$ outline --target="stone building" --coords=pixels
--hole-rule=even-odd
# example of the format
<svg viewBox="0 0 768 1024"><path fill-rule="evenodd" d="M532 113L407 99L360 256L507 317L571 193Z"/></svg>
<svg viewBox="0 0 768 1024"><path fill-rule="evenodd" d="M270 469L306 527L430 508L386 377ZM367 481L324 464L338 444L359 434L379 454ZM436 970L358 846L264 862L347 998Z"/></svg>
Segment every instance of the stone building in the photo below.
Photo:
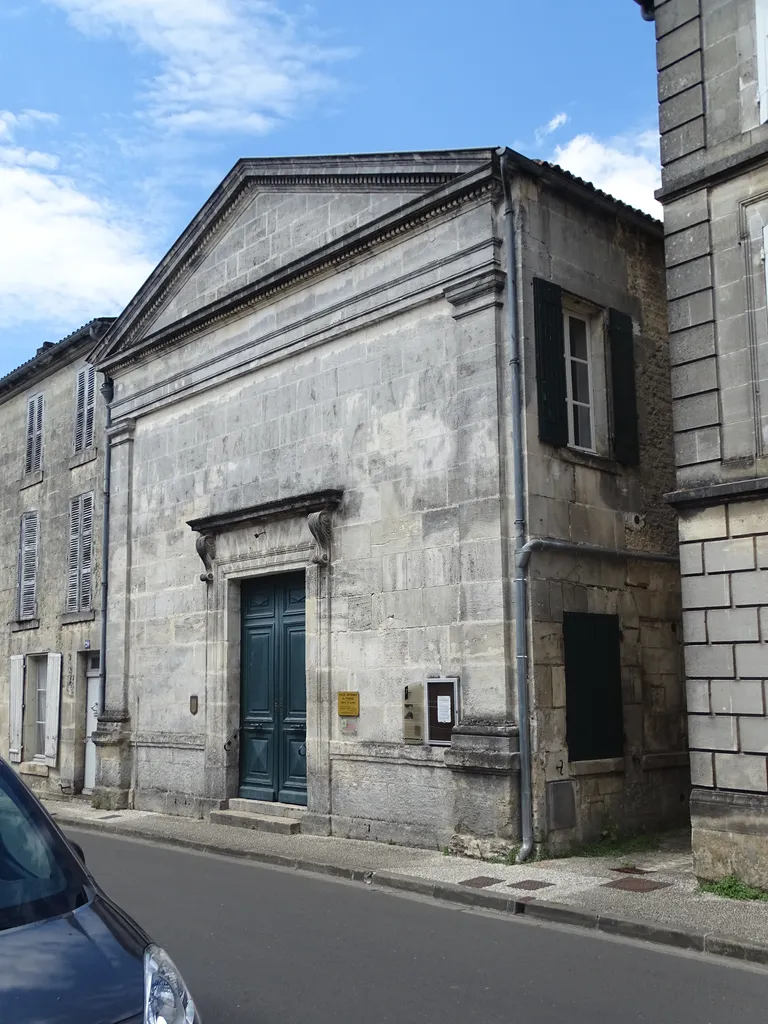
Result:
<svg viewBox="0 0 768 1024"><path fill-rule="evenodd" d="M266 827L469 849L534 841L557 849L610 828L654 826L687 818L688 774L678 631L680 615L675 519L661 497L674 486L661 225L560 170L507 151L471 150L393 155L241 160L221 184L93 352L94 364L115 383L109 437L112 481L105 709L99 723L98 806L156 809Z"/></svg>
<svg viewBox="0 0 768 1024"><path fill-rule="evenodd" d="M734 874L768 887L768 805L766 687L768 683L768 313L766 299L766 248L768 221L768 5L762 0L668 0L644 5L646 17L655 18L660 109L662 185L659 195L664 207L677 485L669 500L679 514L684 630L693 792L691 807L695 869L699 877L716 878Z"/></svg>
<svg viewBox="0 0 768 1024"><path fill-rule="evenodd" d="M9 759L36 791L55 796L67 795L94 787L96 751L88 736L95 731L99 707L100 551L103 484L103 405L99 392L99 376L85 358L112 321L94 320L56 344L45 343L33 358L0 380L0 616L2 643L0 674L0 753Z"/></svg>

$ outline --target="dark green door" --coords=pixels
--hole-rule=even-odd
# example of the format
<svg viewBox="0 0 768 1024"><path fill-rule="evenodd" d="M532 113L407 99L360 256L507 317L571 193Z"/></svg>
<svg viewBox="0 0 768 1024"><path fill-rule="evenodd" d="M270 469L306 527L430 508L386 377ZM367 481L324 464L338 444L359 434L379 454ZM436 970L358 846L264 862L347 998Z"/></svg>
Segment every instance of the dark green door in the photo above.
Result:
<svg viewBox="0 0 768 1024"><path fill-rule="evenodd" d="M242 634L241 673L240 797L306 805L306 686L305 663L305 582L303 572L263 578L243 584L241 594Z"/></svg>

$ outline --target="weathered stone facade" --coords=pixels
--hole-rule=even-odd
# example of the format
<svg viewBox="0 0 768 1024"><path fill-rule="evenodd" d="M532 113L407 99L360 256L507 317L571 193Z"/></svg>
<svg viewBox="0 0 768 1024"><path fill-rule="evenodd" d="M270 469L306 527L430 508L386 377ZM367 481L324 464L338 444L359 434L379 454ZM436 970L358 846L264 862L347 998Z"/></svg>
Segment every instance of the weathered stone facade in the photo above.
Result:
<svg viewBox="0 0 768 1024"><path fill-rule="evenodd" d="M765 51L764 4L752 0L667 0L655 6L662 165L661 200L664 204L677 485L670 499L679 512L692 780L692 817L695 866L698 875L713 879L734 873L753 883L768 886L768 782L766 762L768 728L764 690L768 678L768 320L766 315L765 228L768 223L768 119L758 50Z"/></svg>
<svg viewBox="0 0 768 1024"><path fill-rule="evenodd" d="M99 728L99 803L203 815L238 794L241 771L242 596L252 581L300 570L306 584L306 830L418 844L515 844L520 827L512 585L514 576L510 380L499 155L490 150L388 156L242 161L222 184L114 326L92 358L113 380L106 708ZM626 828L676 821L687 813L684 712L678 660L679 583L674 558L674 515L659 500L674 485L660 226L563 173L510 154L519 249L519 322L523 346L528 534L596 548L534 551L529 616L536 840L560 848L612 826ZM554 284L588 308L595 325L595 431L600 445L593 454L538 441L534 277ZM563 611L620 617L622 756L568 764ZM613 459L603 322L610 306L633 322L641 457L630 467ZM435 677L459 677L459 720L447 747L405 739L405 695ZM359 693L360 715L350 735L335 707L339 690Z"/></svg>
<svg viewBox="0 0 768 1024"><path fill-rule="evenodd" d="M99 378L85 358L112 321L97 319L57 344L43 346L30 361L0 380L0 565L0 622L2 626L2 657L0 665L0 753L11 760L35 791L57 796L79 793L85 784L87 674L97 675L100 631L100 532L103 487L103 404L98 394ZM88 591L68 595L71 502L85 494L93 497ZM37 551L30 546L28 608L21 608L20 579L24 556L20 550L23 518L36 513ZM39 395L42 417L38 455L27 450L29 404ZM92 419L86 428L84 393L80 436L76 444L79 377L87 380L92 376ZM25 706L14 705L19 719L13 723L14 685ZM48 735L44 744L42 735L46 718ZM40 737L35 735L35 722L40 721ZM38 703L37 671L41 673Z"/></svg>

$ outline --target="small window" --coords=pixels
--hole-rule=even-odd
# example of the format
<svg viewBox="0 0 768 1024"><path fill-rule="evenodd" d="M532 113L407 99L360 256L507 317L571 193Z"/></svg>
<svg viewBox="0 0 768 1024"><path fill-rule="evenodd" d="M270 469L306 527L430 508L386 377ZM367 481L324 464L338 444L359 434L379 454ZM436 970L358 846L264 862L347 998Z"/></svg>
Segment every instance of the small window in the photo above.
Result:
<svg viewBox="0 0 768 1024"><path fill-rule="evenodd" d="M556 283L535 278L533 284L539 440L556 447L570 447L614 459L630 466L639 463L639 444L635 382L634 330L631 316L618 310L601 308L576 296L566 293Z"/></svg>
<svg viewBox="0 0 768 1024"><path fill-rule="evenodd" d="M22 516L21 524L19 563L18 598L18 616L20 620L35 618L37 613L36 591L39 541L39 511L29 511Z"/></svg>
<svg viewBox="0 0 768 1024"><path fill-rule="evenodd" d="M10 684L9 749L11 761L41 761L50 766L56 766L58 750L62 656L59 652L39 655L11 656Z"/></svg>
<svg viewBox="0 0 768 1024"><path fill-rule="evenodd" d="M95 367L89 366L80 370L78 374L76 394L76 405L74 439L74 452L78 453L92 447L94 438L95 379Z"/></svg>
<svg viewBox="0 0 768 1024"><path fill-rule="evenodd" d="M66 608L68 612L87 611L91 609L92 599L92 560L93 538L93 493L88 493L73 498L70 503L70 519Z"/></svg>
<svg viewBox="0 0 768 1024"><path fill-rule="evenodd" d="M589 320L584 316L565 310L564 317L565 347L569 442L570 446L589 451L595 451L593 420L594 408L592 377L592 344Z"/></svg>
<svg viewBox="0 0 768 1024"><path fill-rule="evenodd" d="M623 757L624 737L621 680L620 631L618 616L581 613L564 613L563 624L566 687L566 719L567 743L570 762Z"/></svg>
<svg viewBox="0 0 768 1024"><path fill-rule="evenodd" d="M28 399L26 426L25 474L28 475L40 472L42 468L43 444L43 394L38 394Z"/></svg>

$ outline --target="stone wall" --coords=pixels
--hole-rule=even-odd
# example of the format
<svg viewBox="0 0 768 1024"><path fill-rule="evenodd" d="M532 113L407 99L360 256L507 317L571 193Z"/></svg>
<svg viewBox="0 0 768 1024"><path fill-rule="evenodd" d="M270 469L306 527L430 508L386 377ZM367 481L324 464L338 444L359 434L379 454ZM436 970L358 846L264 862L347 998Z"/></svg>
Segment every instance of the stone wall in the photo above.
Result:
<svg viewBox="0 0 768 1024"><path fill-rule="evenodd" d="M714 878L736 873L756 884L768 885L768 851L763 826L766 780L761 740L766 725L762 677L768 676L768 635L765 631L766 592L762 555L767 493L768 325L763 228L768 222L768 125L762 123L758 101L755 4L748 0L667 0L656 7L666 246L677 480L673 503L680 513L680 545L683 580L684 630L693 792L692 805L695 868L699 875Z"/></svg>
<svg viewBox="0 0 768 1024"><path fill-rule="evenodd" d="M671 557L676 551L675 515L662 498L674 485L672 421L662 239L656 226L636 227L567 201L530 182L524 190L523 287L525 318L526 413L529 534ZM534 761L536 832L554 851L591 838L608 829L624 831L662 827L686 820L689 785L686 749L685 706L680 647L680 584L676 565L546 552L533 554L530 565L530 599L534 724ZM638 466L623 466L610 457L550 446L539 442L535 366L532 278L551 279L566 292L603 310L611 306L631 315L634 327L640 456ZM611 762L570 762L567 743L563 613L578 612L619 615L621 632L621 680L626 757ZM575 817L562 819L554 810L566 787L572 788Z"/></svg>
<svg viewBox="0 0 768 1024"><path fill-rule="evenodd" d="M57 767L23 762L20 769L33 788L59 797L82 789L84 772L86 662L89 652L99 651L100 546L101 496L103 484L101 433L103 426L103 403L96 387L95 448L79 455L73 455L75 396L78 372L85 364L85 356L92 342L88 339L72 348L69 359L30 373L20 386L0 393L0 624L0 754L7 758L9 742L9 660L12 655L35 655L57 652L63 654L58 757ZM74 614L66 612L66 596L70 498L89 492L94 494L93 610ZM23 513L35 509L41 514L37 584L37 618L28 622L18 622L18 589L20 524ZM42 391L44 398L43 473L24 477L27 399Z"/></svg>

